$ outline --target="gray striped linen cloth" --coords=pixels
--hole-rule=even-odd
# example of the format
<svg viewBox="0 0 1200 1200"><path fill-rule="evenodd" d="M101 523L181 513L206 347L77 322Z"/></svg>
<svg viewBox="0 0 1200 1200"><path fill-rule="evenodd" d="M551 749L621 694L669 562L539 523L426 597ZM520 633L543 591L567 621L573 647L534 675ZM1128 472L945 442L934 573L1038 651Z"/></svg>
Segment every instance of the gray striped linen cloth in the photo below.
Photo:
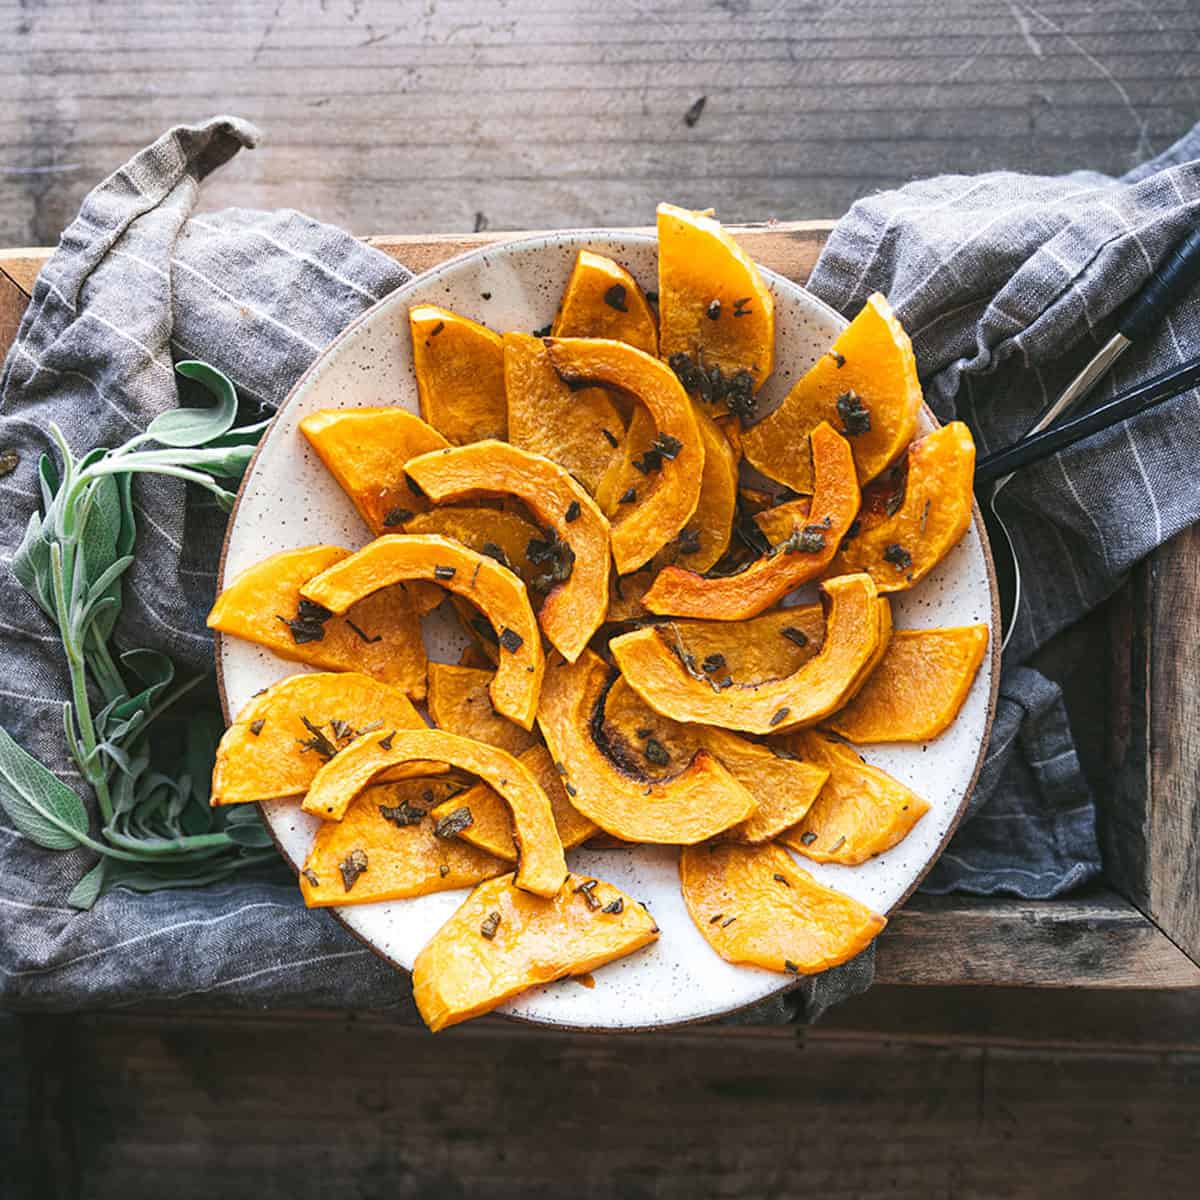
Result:
<svg viewBox="0 0 1200 1200"><path fill-rule="evenodd" d="M41 275L0 384L0 446L19 450L19 468L1 481L0 544L8 561L38 493L33 474L49 419L59 423L76 449L120 443L178 400L171 359L199 356L235 380L250 417L272 411L315 355L350 319L410 276L402 267L337 230L293 212L192 214L201 178L258 138L253 127L230 117L171 130L91 192ZM931 401L946 416L961 393L984 446L1000 445L1058 384L1058 355L1072 343L1082 355L1119 299L1134 290L1149 269L1127 244L1140 242L1151 262L1162 256L1197 189L1183 146L1126 182L1090 175L1038 180L1008 175L926 183L860 203L839 227L814 275L813 289L848 313L876 286L890 293L912 329ZM189 891L136 895L117 889L83 915L65 906L65 896L89 864L85 853L47 854L0 825L0 995L11 1008L69 1009L191 999L207 1005L411 1007L409 983L350 937L327 912L304 910L293 883L280 872ZM1090 876L1098 866L1091 810L1057 689L1031 669L1008 669L997 732L969 819L931 880L935 887L1052 895ZM1062 597L1041 582L1015 662L1111 590L1128 564L1196 515L1172 496L1190 461L1176 433L1172 461L1164 431L1138 427L1135 452L1105 449L1099 472L1072 455L1069 476L1052 464L1013 486L1018 534L1027 562L1069 560L1080 590ZM204 617L211 600L223 518L206 500L157 478L137 483L138 564L128 577L119 641L162 649L188 671L212 666ZM57 640L6 570L0 573L5 679L0 682L0 723L74 787L80 785L60 745L58 709L67 691ZM870 984L870 952L742 1020L809 1016ZM1113 497L1146 506L1139 479L1147 471L1159 525L1128 524ZM1171 318L1181 347L1193 343L1196 312ZM1077 268L1052 282L1045 248ZM1026 193L1037 217L1008 210ZM1111 229L1120 216L1136 234ZM1128 371L1147 370L1145 355Z"/></svg>

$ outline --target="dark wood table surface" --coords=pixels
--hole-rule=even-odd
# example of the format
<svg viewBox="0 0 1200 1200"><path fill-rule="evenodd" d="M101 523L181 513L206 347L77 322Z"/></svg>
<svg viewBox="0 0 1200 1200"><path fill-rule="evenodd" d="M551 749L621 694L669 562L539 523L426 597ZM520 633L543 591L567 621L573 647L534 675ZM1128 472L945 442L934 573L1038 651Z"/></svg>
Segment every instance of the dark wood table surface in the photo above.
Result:
<svg viewBox="0 0 1200 1200"><path fill-rule="evenodd" d="M1166 147L1200 117L1200 6L1193 0L712 0L579 3L575 0L309 0L203 4L22 0L0 6L0 246L52 245L89 187L168 125L225 110L259 122L265 140L213 177L203 205L293 206L367 235L648 223L658 198L715 208L729 222L840 215L858 196L928 174L1006 168L1053 173L1084 167L1119 173ZM505 1196L750 1197L805 1194L984 1197L1194 1195L1200 1160L1200 992L1147 986L1139 925L1078 901L1082 966L1115 981L1111 989L1055 989L1055 957L1073 949L1045 942L1034 915L1015 905L1003 917L1030 952L1029 987L926 986L883 963L888 981L812 1030L725 1028L626 1038L551 1036L493 1021L432 1040L393 1014L151 1012L0 1017L0 1196L409 1197ZM1119 705L1103 669L1112 614L1100 614L1074 635L1097 653L1064 652L1068 689L1099 707ZM1104 776L1110 711L1080 730L1094 776ZM946 944L918 906L909 927L934 961ZM1135 900L1145 912L1182 908L1178 890ZM1194 540L1162 561L1199 562ZM1126 604L1154 599L1151 574ZM1150 769L1179 749L1165 736Z"/></svg>

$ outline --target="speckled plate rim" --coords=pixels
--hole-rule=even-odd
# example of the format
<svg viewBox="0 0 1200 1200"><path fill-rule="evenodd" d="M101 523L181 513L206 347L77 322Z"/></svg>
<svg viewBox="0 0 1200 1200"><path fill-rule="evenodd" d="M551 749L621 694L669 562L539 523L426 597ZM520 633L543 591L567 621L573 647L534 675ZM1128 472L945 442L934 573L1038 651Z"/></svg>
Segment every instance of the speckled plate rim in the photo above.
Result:
<svg viewBox="0 0 1200 1200"><path fill-rule="evenodd" d="M241 504L258 459L279 425L279 418L296 397L303 393L340 347L376 318L380 310L401 304L408 293L423 289L467 262L500 252L533 249L564 239L621 240L656 243L655 235L621 229L591 228L506 239L468 250L417 274L356 317L311 362L282 401L246 467L227 524L217 568L218 583L224 582L226 563ZM999 688L1000 662L1000 639L995 635L1001 624L996 572L988 536L977 501L972 503L972 521L983 556L989 591L989 642L990 684L979 747L970 779L944 833L908 887L884 914L889 918L908 901L940 857L962 821L984 763L994 721ZM777 988L747 1003L730 1005L702 1015L645 1024L598 1026L566 1020L551 1020L510 1012L495 1012L488 1015L523 1024L565 1031L635 1033L687 1027L737 1015L804 986L808 976L781 978ZM848 320L798 282L758 264L765 277L780 286L804 291L808 302L824 312L838 328L845 328ZM411 971L351 925L335 905L325 909L357 941L401 974L411 975ZM226 727L232 722L225 684L222 648L225 635L214 630L215 674L221 708ZM260 815L282 859L298 878L300 865L291 860L259 804ZM924 416L935 429L941 424L931 409L923 405Z"/></svg>

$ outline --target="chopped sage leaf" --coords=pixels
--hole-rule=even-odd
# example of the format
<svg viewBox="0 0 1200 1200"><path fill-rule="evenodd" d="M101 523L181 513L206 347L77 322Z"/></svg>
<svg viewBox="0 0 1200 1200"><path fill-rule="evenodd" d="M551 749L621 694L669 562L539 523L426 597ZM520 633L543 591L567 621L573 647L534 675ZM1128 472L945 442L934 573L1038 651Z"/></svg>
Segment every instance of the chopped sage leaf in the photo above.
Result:
<svg viewBox="0 0 1200 1200"><path fill-rule="evenodd" d="M455 809L437 821L434 830L436 836L442 838L449 838L455 836L473 824L473 816L469 807L463 806Z"/></svg>
<svg viewBox="0 0 1200 1200"><path fill-rule="evenodd" d="M368 860L366 852L360 848L355 848L339 865L345 892L350 892L357 880L368 869Z"/></svg>
<svg viewBox="0 0 1200 1200"><path fill-rule="evenodd" d="M256 737L260 735L265 723L265 718L259 718L252 722L249 727L251 734Z"/></svg>
<svg viewBox="0 0 1200 1200"><path fill-rule="evenodd" d="M496 910L492 910L485 918L481 924L480 929L481 936L488 940L493 940L502 920L501 913Z"/></svg>
<svg viewBox="0 0 1200 1200"><path fill-rule="evenodd" d="M790 708L785 706L776 711L771 718L769 724L771 727L775 727L787 718L790 713Z"/></svg>
<svg viewBox="0 0 1200 1200"><path fill-rule="evenodd" d="M524 645L524 639L519 633L506 626L501 633L499 637L499 643L502 648L512 653L516 652Z"/></svg>
<svg viewBox="0 0 1200 1200"><path fill-rule="evenodd" d="M625 314L628 310L627 301L627 290L624 284L617 283L608 288L604 295L604 302L610 307Z"/></svg>

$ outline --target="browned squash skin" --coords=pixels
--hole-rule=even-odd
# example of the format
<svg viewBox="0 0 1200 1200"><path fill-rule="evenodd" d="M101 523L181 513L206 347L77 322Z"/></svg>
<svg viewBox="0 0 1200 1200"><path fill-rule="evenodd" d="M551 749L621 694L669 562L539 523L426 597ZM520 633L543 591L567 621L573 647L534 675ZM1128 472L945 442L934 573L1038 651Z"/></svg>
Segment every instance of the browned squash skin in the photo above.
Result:
<svg viewBox="0 0 1200 1200"><path fill-rule="evenodd" d="M537 735L496 712L488 690L495 672L490 668L482 669L432 662L429 666L429 687L427 705L430 717L437 728L489 744L515 756L519 756L538 743Z"/></svg>
<svg viewBox="0 0 1200 1200"><path fill-rule="evenodd" d="M653 356L658 355L658 335L655 317L638 284L626 269L606 256L584 249L579 251L551 332L554 337L606 338L625 342Z"/></svg>

